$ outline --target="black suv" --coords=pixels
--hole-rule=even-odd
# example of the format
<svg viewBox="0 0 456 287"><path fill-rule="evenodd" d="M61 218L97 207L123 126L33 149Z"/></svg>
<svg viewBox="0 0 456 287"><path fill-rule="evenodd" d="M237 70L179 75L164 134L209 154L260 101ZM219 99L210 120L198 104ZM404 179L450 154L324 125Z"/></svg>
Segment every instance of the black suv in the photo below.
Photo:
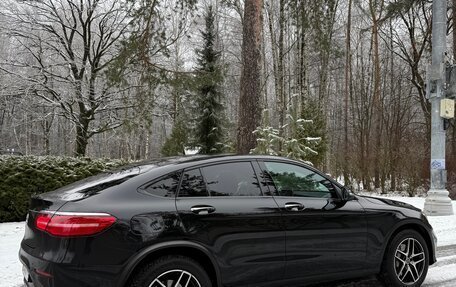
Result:
<svg viewBox="0 0 456 287"><path fill-rule="evenodd" d="M27 286L81 287L86 286L190 287L231 286L302 286L310 283L377 274L390 286L419 286L425 278L429 265L435 262L435 237L429 224L421 211L407 204L390 200L353 195L332 179L302 162L272 156L228 156L210 157L198 156L190 158L174 158L140 164L90 178L51 192L33 197L19 256L23 264L24 280Z"/></svg>

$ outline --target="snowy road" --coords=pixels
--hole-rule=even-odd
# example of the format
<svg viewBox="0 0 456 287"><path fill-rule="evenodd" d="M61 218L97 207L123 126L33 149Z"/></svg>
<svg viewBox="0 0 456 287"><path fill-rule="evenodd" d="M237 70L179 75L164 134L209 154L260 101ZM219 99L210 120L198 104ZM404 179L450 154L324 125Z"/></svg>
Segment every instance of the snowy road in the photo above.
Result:
<svg viewBox="0 0 456 287"><path fill-rule="evenodd" d="M430 267L427 277L423 286L456 286L456 245L451 245L449 246L442 246L437 248L437 263Z"/></svg>
<svg viewBox="0 0 456 287"><path fill-rule="evenodd" d="M422 286L425 287L452 287L456 286L456 245L451 245L447 246L442 246L437 248L437 262L429 268L428 274L425 281ZM377 287L384 286L373 276L356 280L348 280L337 282L313 285L310 287L325 287L329 286L336 287Z"/></svg>
<svg viewBox="0 0 456 287"><path fill-rule="evenodd" d="M452 287L456 286L456 215L453 216L429 217L429 221L433 227L438 240L437 257L438 262L429 268L428 274L423 286L426 287ZM0 287L23 287L21 265L18 259L18 251L24 232L24 222L16 223L0 223ZM329 286L340 287L370 287L383 286L373 276L372 277L334 283L329 283L312 286L315 287L325 287ZM391 197L391 199L398 200L409 203L419 208L423 208L424 202L424 198ZM453 209L456 213L456 201L453 201Z"/></svg>

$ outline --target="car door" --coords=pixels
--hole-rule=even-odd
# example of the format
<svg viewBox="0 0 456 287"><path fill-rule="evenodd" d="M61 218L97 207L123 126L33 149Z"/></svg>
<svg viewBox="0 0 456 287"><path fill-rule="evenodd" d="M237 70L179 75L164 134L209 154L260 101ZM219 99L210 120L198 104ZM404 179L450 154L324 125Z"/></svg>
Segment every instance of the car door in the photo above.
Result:
<svg viewBox="0 0 456 287"><path fill-rule="evenodd" d="M264 196L262 192L261 180L258 176L251 161L238 161L236 162L224 162L185 170L176 202L178 212L187 236L191 240L205 244L212 252L219 266L224 286L239 286L279 280L283 278L285 266L285 233L283 229L281 218L281 212L277 204L271 196ZM254 162L255 168L259 170L258 164Z"/></svg>
<svg viewBox="0 0 456 287"><path fill-rule="evenodd" d="M338 195L337 186L328 179L309 168L295 163L274 161L263 161L260 166L270 175L270 186L275 199L283 212L283 218L286 231L286 254L287 262L285 278L289 279L332 274L362 269L366 259L366 232L367 224L362 207L356 200L346 201L341 201Z"/></svg>

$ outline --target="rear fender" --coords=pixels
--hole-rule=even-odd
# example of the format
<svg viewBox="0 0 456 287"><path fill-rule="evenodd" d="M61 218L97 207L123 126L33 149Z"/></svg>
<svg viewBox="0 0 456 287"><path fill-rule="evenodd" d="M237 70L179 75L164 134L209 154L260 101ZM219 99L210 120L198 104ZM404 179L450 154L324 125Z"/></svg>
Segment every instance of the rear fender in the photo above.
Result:
<svg viewBox="0 0 456 287"><path fill-rule="evenodd" d="M215 274L217 283L217 287L222 287L220 272L216 261L208 250L203 246L197 243L193 242L180 240L175 240L177 241L172 241L160 243L145 248L140 251L131 258L125 266L122 273L121 272L119 283L116 287L122 287L126 284L128 280L135 270L149 256L155 253L161 252L165 252L169 250L169 252L176 248L190 248L203 253L210 259L212 266L215 271Z"/></svg>

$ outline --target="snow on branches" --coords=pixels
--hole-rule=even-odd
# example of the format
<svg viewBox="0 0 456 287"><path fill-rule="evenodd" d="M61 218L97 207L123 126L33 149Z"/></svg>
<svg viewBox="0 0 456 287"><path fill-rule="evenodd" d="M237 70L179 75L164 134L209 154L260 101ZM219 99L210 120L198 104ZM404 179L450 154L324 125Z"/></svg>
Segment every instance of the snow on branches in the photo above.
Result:
<svg viewBox="0 0 456 287"><path fill-rule="evenodd" d="M315 155L319 153L307 145L310 142L317 142L321 141L321 137L302 136L305 125L313 124L313 120L307 120L295 117L290 114L287 115L287 120L288 122L279 129L269 126L269 110L263 110L263 120L262 125L256 128L253 132L256 136L257 140L257 146L249 152L252 154L262 154L282 156L303 161L307 159L310 154Z"/></svg>

